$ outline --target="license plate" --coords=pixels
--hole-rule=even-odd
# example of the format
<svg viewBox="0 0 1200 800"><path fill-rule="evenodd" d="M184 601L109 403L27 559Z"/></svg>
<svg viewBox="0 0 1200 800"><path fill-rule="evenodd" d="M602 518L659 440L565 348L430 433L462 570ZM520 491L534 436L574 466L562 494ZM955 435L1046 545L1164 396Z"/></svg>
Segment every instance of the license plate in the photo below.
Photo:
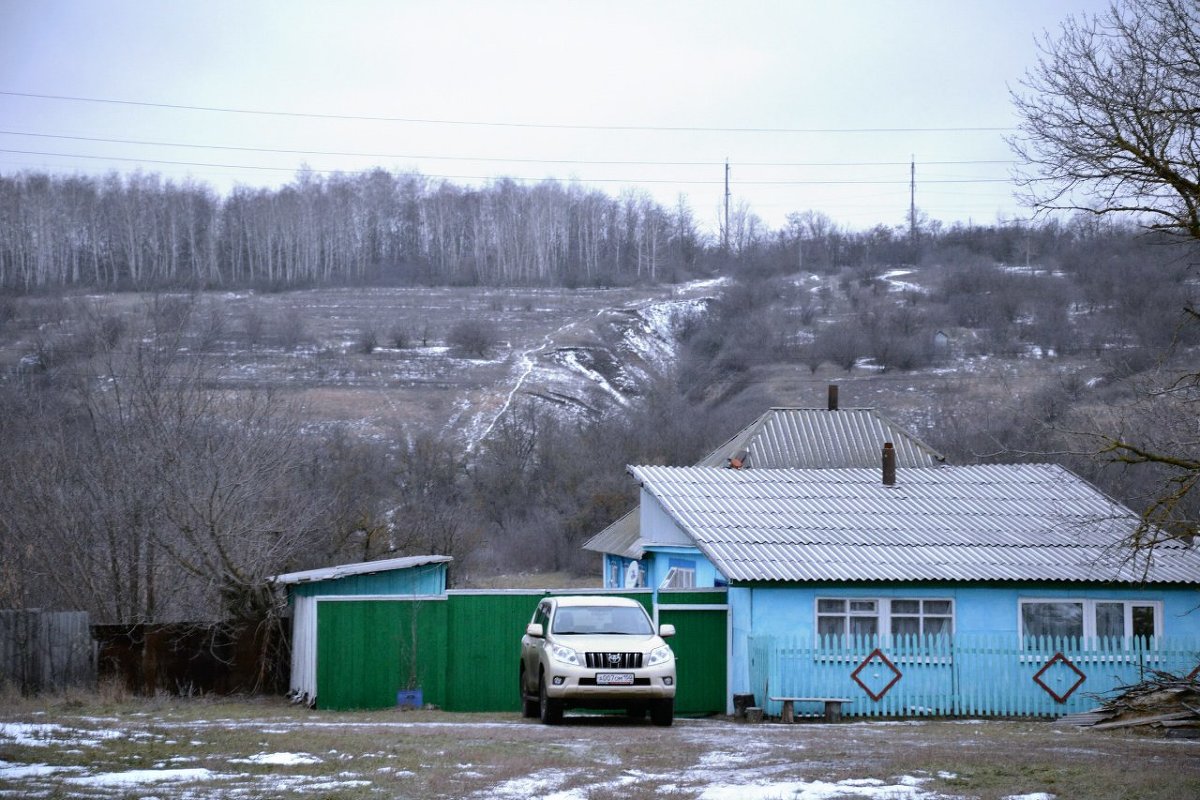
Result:
<svg viewBox="0 0 1200 800"><path fill-rule="evenodd" d="M634 677L633 673L597 673L595 682L599 685L633 685L634 681Z"/></svg>

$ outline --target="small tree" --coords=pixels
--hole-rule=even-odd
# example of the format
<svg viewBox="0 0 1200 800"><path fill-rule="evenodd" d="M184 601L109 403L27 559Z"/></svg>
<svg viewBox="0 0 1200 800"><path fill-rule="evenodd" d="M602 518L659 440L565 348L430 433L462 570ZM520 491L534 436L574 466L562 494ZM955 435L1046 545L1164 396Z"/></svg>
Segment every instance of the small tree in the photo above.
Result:
<svg viewBox="0 0 1200 800"><path fill-rule="evenodd" d="M483 358L496 343L498 336L496 329L491 323L476 319L467 319L455 323L451 328L447 336L447 343L461 350L466 353Z"/></svg>

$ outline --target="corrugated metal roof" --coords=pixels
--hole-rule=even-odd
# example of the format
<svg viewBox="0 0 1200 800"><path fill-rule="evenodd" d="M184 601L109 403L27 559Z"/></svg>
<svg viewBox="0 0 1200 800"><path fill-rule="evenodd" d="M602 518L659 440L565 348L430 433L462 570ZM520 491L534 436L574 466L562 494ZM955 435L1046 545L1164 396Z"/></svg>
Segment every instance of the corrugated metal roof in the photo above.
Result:
<svg viewBox="0 0 1200 800"><path fill-rule="evenodd" d="M883 443L891 441L896 449L897 467L905 468L937 466L945 461L944 457L920 440L871 408L857 408L832 411L814 408L772 408L728 441L700 461L696 466L725 467L731 457L744 450L748 453L745 468L822 468L871 467L879 465Z"/></svg>
<svg viewBox="0 0 1200 800"><path fill-rule="evenodd" d="M833 411L820 408L793 408L777 407L770 409L699 462L697 466L726 467L732 457L743 451L748 453L744 468L796 468L879 467L883 443L890 441L895 445L898 468L933 467L944 462L945 457L871 408L856 408ZM640 559L644 552L644 542L640 537L640 521L636 508L582 545L587 550Z"/></svg>
<svg viewBox="0 0 1200 800"><path fill-rule="evenodd" d="M584 549L596 552L607 553L637 560L641 559L644 553L643 544L640 533L639 506L632 510L581 545Z"/></svg>
<svg viewBox="0 0 1200 800"><path fill-rule="evenodd" d="M1121 542L1136 526L1136 516L1075 475L1059 466L1038 464L974 466L900 470L896 486L883 486L879 469L735 470L714 468L630 467L633 474L729 579L796 581L934 580L961 581L1017 580L1197 583L1200 579L1200 551L1175 542L1157 549L1152 560L1132 562Z"/></svg>
<svg viewBox="0 0 1200 800"><path fill-rule="evenodd" d="M283 574L268 578L268 582L279 584L293 584L336 579L353 575L369 574L387 571L411 568L430 564L451 562L453 557L441 555L421 555L348 564Z"/></svg>

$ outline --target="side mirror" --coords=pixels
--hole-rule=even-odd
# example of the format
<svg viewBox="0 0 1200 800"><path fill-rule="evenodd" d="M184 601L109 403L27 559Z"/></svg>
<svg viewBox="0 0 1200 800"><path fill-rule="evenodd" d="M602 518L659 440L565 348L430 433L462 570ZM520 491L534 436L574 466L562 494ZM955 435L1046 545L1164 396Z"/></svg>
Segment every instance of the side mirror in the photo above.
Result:
<svg viewBox="0 0 1200 800"><path fill-rule="evenodd" d="M664 639L674 636L676 632L675 626L672 624L661 624L659 634Z"/></svg>
<svg viewBox="0 0 1200 800"><path fill-rule="evenodd" d="M528 636L536 638L544 638L544 632L542 624L538 623L531 623L527 625L525 633Z"/></svg>

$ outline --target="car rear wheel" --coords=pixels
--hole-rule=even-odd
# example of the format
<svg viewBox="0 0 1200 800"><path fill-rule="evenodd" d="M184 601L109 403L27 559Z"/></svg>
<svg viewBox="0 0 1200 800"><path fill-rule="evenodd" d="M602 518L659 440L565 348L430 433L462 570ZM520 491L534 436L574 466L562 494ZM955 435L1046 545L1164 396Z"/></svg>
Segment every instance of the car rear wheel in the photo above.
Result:
<svg viewBox="0 0 1200 800"><path fill-rule="evenodd" d="M651 708L651 720L654 725L663 726L668 726L672 725L673 719L673 698L655 701Z"/></svg>
<svg viewBox="0 0 1200 800"><path fill-rule="evenodd" d="M544 678L539 680L539 709L541 722L548 725L555 725L561 723L563 715L563 705L561 701L550 698L547 694Z"/></svg>

